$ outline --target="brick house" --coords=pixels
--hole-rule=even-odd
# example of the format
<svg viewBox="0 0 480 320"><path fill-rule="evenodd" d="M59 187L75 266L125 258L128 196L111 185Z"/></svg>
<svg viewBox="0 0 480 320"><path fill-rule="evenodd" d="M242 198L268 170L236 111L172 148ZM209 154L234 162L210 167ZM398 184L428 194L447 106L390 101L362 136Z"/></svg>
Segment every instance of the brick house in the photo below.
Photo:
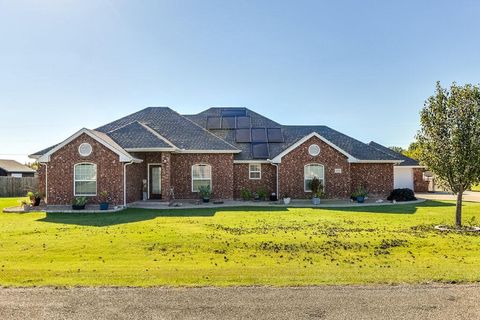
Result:
<svg viewBox="0 0 480 320"><path fill-rule="evenodd" d="M282 125L246 108L211 108L194 115L182 115L167 107L151 107L132 114L93 130L83 128L59 144L30 155L42 164L39 172L40 188L49 204L69 204L74 196L88 196L90 204L99 202L99 193L107 190L113 204L122 205L141 200L145 191L148 199L170 200L173 193L176 199L197 199L199 186L208 185L212 188L212 197L218 199L238 199L243 188L253 192L263 189L269 193L296 198L310 198L309 182L314 177L318 177L324 186L327 198L348 198L353 190L360 186L366 187L370 194L385 196L394 188L396 168L406 161L400 155L382 150L378 144L366 144L325 126L296 126ZM418 178L416 173L412 178Z"/></svg>

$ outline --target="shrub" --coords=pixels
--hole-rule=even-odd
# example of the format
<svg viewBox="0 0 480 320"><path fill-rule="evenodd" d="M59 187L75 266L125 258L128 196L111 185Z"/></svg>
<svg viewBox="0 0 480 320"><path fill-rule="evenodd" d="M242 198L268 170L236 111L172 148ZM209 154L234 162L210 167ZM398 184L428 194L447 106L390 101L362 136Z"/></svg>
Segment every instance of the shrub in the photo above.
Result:
<svg viewBox="0 0 480 320"><path fill-rule="evenodd" d="M211 195L211 189L209 185L199 186L199 193L201 198L204 199L209 199Z"/></svg>
<svg viewBox="0 0 480 320"><path fill-rule="evenodd" d="M391 201L395 200L396 201L412 201L417 200L414 194L413 190L412 190L408 188L402 188L400 189L394 189L387 198L387 200Z"/></svg>
<svg viewBox="0 0 480 320"><path fill-rule="evenodd" d="M265 200L268 194L267 190L263 187L261 187L257 192L257 194L260 200Z"/></svg>
<svg viewBox="0 0 480 320"><path fill-rule="evenodd" d="M242 189L240 193L242 199L246 201L251 199L252 198L252 194L250 190L246 189Z"/></svg>

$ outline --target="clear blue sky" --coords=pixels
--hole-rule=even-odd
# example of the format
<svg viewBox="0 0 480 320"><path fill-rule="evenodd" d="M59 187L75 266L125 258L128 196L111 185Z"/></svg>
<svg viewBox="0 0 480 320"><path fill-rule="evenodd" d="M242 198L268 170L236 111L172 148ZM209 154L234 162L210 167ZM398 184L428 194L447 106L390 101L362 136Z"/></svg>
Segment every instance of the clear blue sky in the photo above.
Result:
<svg viewBox="0 0 480 320"><path fill-rule="evenodd" d="M92 128L148 106L169 106L182 113L196 113L210 106L246 106L284 124L325 124L365 142L375 140L386 145L408 146L418 128L418 113L425 99L433 93L435 81L440 80L444 86L454 81L461 83L478 83L480 75L480 1L283 1L243 0L147 1L0 0L0 157L18 158L58 142L83 127Z"/></svg>

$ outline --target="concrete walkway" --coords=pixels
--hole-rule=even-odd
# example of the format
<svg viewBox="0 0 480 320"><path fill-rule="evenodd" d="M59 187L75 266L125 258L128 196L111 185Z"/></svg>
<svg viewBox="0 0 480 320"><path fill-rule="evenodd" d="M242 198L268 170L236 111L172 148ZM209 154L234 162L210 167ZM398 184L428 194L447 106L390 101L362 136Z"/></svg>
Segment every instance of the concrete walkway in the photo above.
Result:
<svg viewBox="0 0 480 320"><path fill-rule="evenodd" d="M404 286L344 286L288 287L283 288L269 287L185 288L74 288L68 289L38 288L18 289L8 288L0 289L0 320L33 319L209 319L348 319L480 319L480 285L406 285Z"/></svg>
<svg viewBox="0 0 480 320"><path fill-rule="evenodd" d="M430 200L449 200L456 201L456 196L451 193L442 191L441 192L429 193L417 193L416 196L418 198ZM463 197L463 201L465 201L480 202L480 192L469 191L465 191Z"/></svg>
<svg viewBox="0 0 480 320"><path fill-rule="evenodd" d="M362 203L353 202L349 200L338 200L322 199L320 205L313 205L309 199L294 199L287 206L281 201L272 202L270 201L250 201L224 200L219 203L212 202L204 203L200 201L184 200L176 200L172 203L157 201L140 201L132 203L127 206L130 208L158 209L189 209L235 207L274 207L309 208L338 208L355 207L376 206L395 205L412 204L424 202L424 199L419 199L415 201L393 203L387 200L381 199L382 202L377 202L378 199L369 199Z"/></svg>

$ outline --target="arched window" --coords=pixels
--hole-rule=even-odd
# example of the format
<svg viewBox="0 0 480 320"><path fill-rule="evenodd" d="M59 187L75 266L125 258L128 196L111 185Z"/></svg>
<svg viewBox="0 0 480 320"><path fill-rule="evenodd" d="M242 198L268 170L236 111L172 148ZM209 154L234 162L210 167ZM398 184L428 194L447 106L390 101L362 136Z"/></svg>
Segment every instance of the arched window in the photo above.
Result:
<svg viewBox="0 0 480 320"><path fill-rule="evenodd" d="M212 177L212 173L211 166L207 164L196 164L192 166L192 192L199 192L200 185L201 186L210 186L210 189L212 189L211 181Z"/></svg>
<svg viewBox="0 0 480 320"><path fill-rule="evenodd" d="M97 168L96 164L88 163L82 163L74 165L74 196L96 196L97 192Z"/></svg>
<svg viewBox="0 0 480 320"><path fill-rule="evenodd" d="M323 186L325 186L324 175L324 166L319 164L309 164L304 166L304 191L307 192L311 192L311 183L314 177L318 178L319 179Z"/></svg>

